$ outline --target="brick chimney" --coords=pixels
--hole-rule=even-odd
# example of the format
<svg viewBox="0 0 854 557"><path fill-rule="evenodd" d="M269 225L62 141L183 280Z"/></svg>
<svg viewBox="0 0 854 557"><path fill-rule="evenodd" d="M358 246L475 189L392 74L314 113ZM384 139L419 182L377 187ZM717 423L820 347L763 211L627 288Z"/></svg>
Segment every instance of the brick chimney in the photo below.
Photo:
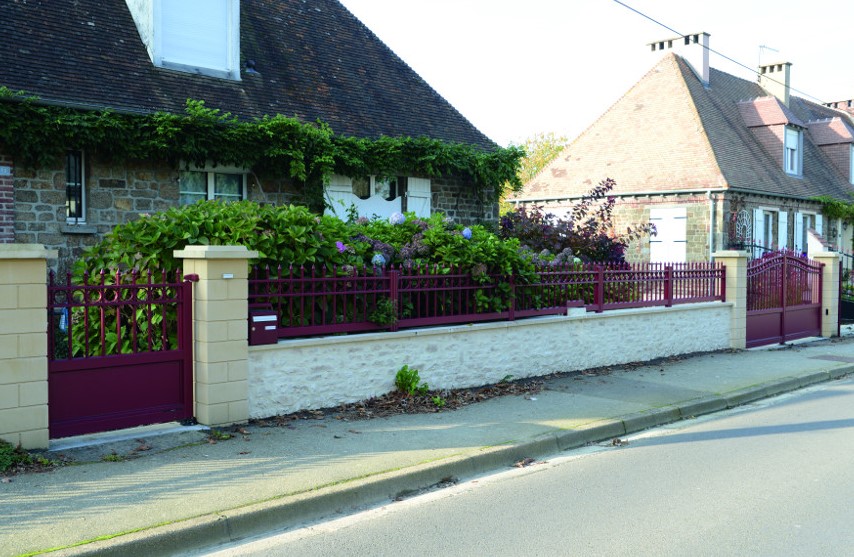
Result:
<svg viewBox="0 0 854 557"><path fill-rule="evenodd" d="M765 91L779 99L784 105L788 106L790 98L790 85L791 63L786 62L763 65L759 66L759 74L758 83Z"/></svg>
<svg viewBox="0 0 854 557"><path fill-rule="evenodd" d="M688 64L705 86L709 86L709 34L703 32L650 43L648 45L653 53L663 55L672 52L682 57Z"/></svg>
<svg viewBox="0 0 854 557"><path fill-rule="evenodd" d="M848 100L837 101L826 103L825 102L825 106L833 108L847 112L854 116L854 99L846 99Z"/></svg>

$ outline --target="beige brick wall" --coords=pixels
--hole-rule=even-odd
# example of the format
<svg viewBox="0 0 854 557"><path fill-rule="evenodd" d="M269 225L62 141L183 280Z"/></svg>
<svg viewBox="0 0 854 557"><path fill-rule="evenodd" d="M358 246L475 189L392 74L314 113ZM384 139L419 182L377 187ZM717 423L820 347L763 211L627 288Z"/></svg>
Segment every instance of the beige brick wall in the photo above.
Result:
<svg viewBox="0 0 854 557"><path fill-rule="evenodd" d="M214 246L188 246L185 250L175 251L175 257L183 259L184 273L199 275L199 281L194 287L194 383L195 417L201 423L207 425L221 425L245 422L248 418L248 378L247 371L248 343L248 260L257 256L257 252L250 252L244 247Z"/></svg>
<svg viewBox="0 0 854 557"><path fill-rule="evenodd" d="M46 277L47 259L56 257L56 252L48 251L42 245L0 244L0 354L0 438L28 449L47 448L49 440L48 423L47 310Z"/></svg>

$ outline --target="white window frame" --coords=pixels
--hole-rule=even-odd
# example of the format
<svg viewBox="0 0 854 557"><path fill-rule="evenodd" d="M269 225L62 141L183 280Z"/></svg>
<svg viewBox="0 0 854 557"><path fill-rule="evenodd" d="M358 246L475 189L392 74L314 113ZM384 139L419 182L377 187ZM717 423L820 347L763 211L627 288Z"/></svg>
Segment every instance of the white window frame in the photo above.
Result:
<svg viewBox="0 0 854 557"><path fill-rule="evenodd" d="M181 196L185 194L190 195L198 196L197 201L202 199L198 192L185 191L182 189L180 175L185 172L202 173L206 175L206 182L207 188L205 200L210 200L223 199L217 196L215 185L215 179L216 175L237 175L241 177L239 198L228 201L238 201L247 199L247 171L234 167L196 168L192 167L188 169L183 169L179 171L179 204L183 206L189 204L181 202ZM228 195L226 199L233 196Z"/></svg>
<svg viewBox="0 0 854 557"><path fill-rule="evenodd" d="M804 221L812 218L814 225L813 227L819 235L823 235L823 219L820 213L812 211L800 211L796 213L794 247L796 251L803 253L808 251L808 232L809 226L804 226Z"/></svg>
<svg viewBox="0 0 854 557"><path fill-rule="evenodd" d="M240 0L180 0L154 0L153 7L154 39L153 59L155 66L214 77L240 80ZM209 2L223 2L225 11L225 27L219 37L222 42L219 46L224 48L224 57L217 62L192 57L191 46L185 51L177 43L183 41L188 45L192 45L194 41L193 37L169 38L165 19L168 15L164 9L164 5L169 5L171 10L187 5L191 2L205 5ZM182 25L181 28L196 32L200 31L199 26ZM195 10L201 14L210 13L212 8L209 4L206 9ZM216 36L215 32L209 30L209 36ZM167 44L171 44L172 48L167 53Z"/></svg>
<svg viewBox="0 0 854 557"><path fill-rule="evenodd" d="M69 150L66 155L66 223L72 225L82 225L86 224L87 205L86 182L85 152L78 150ZM70 176L72 170L69 165L69 160L72 156L77 157L79 162L78 166L80 196L79 200L80 206L80 216L72 216L69 214L71 203L69 196ZM79 182L72 182L76 184Z"/></svg>
<svg viewBox="0 0 854 557"><path fill-rule="evenodd" d="M785 221L787 227L787 216L780 218L785 213L776 207L758 207L754 209L753 221L753 240L754 244L753 253L753 257L760 257L767 251L784 247L785 243L780 241L785 232L780 229ZM774 235L774 225L777 224L777 236Z"/></svg>
<svg viewBox="0 0 854 557"><path fill-rule="evenodd" d="M786 126L784 134L784 169L787 174L795 176L801 176L803 169L803 131L797 128L790 126Z"/></svg>

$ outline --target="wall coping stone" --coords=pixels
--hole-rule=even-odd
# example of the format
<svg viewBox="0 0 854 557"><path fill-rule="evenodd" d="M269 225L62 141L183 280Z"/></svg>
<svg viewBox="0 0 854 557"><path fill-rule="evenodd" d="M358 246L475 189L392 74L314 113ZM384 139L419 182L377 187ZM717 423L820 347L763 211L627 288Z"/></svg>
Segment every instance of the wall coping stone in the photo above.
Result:
<svg viewBox="0 0 854 557"><path fill-rule="evenodd" d="M0 247L0 259L10 260L19 259L56 259L58 256L58 250L47 249L43 244L2 244Z"/></svg>
<svg viewBox="0 0 854 557"><path fill-rule="evenodd" d="M669 307L663 306L609 310L602 313L591 312L579 314L530 317L514 321L485 322L402 330L398 331L385 331L373 333L361 333L351 335L285 339L276 344L248 346L249 352L260 352L288 348L308 347L322 345L388 340L450 334L454 333L546 325L565 320L596 320L635 315L647 315L668 312L696 310L700 309L713 310L720 308L733 308L734 302L706 302L679 304Z"/></svg>

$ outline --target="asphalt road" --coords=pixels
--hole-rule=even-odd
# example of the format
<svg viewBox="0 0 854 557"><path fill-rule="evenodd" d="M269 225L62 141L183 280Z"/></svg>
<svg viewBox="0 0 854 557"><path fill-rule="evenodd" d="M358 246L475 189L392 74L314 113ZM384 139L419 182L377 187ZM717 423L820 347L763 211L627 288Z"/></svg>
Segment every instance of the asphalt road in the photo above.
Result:
<svg viewBox="0 0 854 557"><path fill-rule="evenodd" d="M682 422L628 438L626 444L608 444L554 456L548 460L426 494L352 516L210 553L218 557L290 555L310 556L459 555L654 555L658 556L747 555L854 555L854 378L826 384L706 418Z"/></svg>

